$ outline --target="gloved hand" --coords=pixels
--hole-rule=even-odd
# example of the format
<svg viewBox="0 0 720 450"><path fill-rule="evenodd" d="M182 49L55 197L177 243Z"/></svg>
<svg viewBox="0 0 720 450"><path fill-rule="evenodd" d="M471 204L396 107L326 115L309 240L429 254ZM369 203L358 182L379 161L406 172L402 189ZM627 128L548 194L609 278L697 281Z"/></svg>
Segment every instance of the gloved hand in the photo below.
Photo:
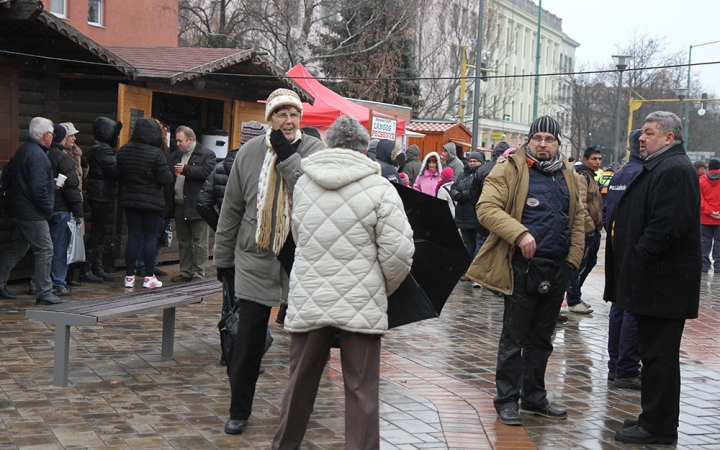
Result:
<svg viewBox="0 0 720 450"><path fill-rule="evenodd" d="M75 217L76 224L79 226L82 225L83 217Z"/></svg>
<svg viewBox="0 0 720 450"><path fill-rule="evenodd" d="M217 267L217 277L218 281L223 282L223 279L226 274L229 275L234 274L235 270L234 266L227 268L225 268Z"/></svg>
<svg viewBox="0 0 720 450"><path fill-rule="evenodd" d="M270 141L272 145L274 150L282 162L297 152L291 144L285 137L281 130L273 130L270 134Z"/></svg>
<svg viewBox="0 0 720 450"><path fill-rule="evenodd" d="M462 201L462 193L457 190L453 189L451 189L450 193L451 197L454 201L459 202L461 199Z"/></svg>

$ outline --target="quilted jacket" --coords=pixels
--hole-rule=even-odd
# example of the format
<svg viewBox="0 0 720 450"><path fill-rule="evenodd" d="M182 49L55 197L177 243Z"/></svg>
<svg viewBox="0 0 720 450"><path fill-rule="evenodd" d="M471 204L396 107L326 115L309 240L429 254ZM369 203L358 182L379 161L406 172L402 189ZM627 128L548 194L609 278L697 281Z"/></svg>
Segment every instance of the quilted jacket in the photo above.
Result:
<svg viewBox="0 0 720 450"><path fill-rule="evenodd" d="M291 273L285 329L290 332L305 332L324 327L330 326L353 332L382 335L387 329L387 296L395 291L410 271L414 252L413 233L405 214L402 202L396 190L389 181L382 177L380 166L359 152L342 149L329 149L314 154L302 162L304 174L298 181L294 189L292 230L297 246L294 265Z"/></svg>

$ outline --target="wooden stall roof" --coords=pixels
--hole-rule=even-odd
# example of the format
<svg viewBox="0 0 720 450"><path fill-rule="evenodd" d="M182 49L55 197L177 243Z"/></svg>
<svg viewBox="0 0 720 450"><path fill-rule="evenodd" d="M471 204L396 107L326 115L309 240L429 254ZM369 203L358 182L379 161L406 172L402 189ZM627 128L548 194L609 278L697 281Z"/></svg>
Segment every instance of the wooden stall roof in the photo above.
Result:
<svg viewBox="0 0 720 450"><path fill-rule="evenodd" d="M0 8L0 57L24 58L33 59L39 56L67 67L82 65L85 72L113 73L119 75L131 76L134 71L133 67L121 58L86 36L54 15L44 10L28 16L21 16L12 8Z"/></svg>
<svg viewBox="0 0 720 450"><path fill-rule="evenodd" d="M205 77L208 86L206 90L224 93L227 100L257 101L266 99L271 92L278 88L287 88L296 92L304 102L314 103L314 98L268 59L248 49L225 49L174 47L106 47L97 43L43 8L39 0L17 0L10 3L10 7L0 7L0 58L17 61L40 62L57 67L52 72L62 77L87 78L95 77L166 90L170 87L184 85L179 92L187 95L202 94L201 90L188 83L199 77Z"/></svg>
<svg viewBox="0 0 720 450"><path fill-rule="evenodd" d="M110 46L106 48L130 63L136 70L134 77L139 80L159 81L172 85L184 81L190 81L203 77L214 82L228 84L238 92L245 92L248 97L239 100L254 100L260 98L264 99L274 90L282 87L291 89L299 94L303 101L313 104L314 98L281 70L261 55L247 49L203 48L181 47L132 47Z"/></svg>

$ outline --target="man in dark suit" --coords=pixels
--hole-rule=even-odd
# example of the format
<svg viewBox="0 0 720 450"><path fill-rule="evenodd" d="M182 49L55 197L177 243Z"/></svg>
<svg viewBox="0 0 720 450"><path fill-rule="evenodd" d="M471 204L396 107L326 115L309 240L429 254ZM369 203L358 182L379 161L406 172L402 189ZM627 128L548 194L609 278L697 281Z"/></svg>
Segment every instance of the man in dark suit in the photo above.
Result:
<svg viewBox="0 0 720 450"><path fill-rule="evenodd" d="M680 393L680 371L679 352L685 320L698 317L701 263L700 228L700 199L698 177L683 147L681 121L674 113L660 111L647 115L640 138L640 156L645 159L645 166L629 185L617 204L610 219L606 255L606 280L605 299L616 302L617 306L634 313L638 324L638 344L643 365L641 373L641 415L636 419L627 419L614 436L620 442L642 444L671 444L677 439Z"/></svg>

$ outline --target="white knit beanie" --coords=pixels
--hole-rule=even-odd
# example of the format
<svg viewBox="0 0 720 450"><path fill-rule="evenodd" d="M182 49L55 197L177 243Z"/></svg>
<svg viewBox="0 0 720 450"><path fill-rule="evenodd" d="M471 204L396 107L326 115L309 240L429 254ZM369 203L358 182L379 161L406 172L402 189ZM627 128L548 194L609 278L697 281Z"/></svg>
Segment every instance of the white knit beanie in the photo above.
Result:
<svg viewBox="0 0 720 450"><path fill-rule="evenodd" d="M270 122L270 118L277 109L284 106L292 106L296 108L302 116L302 103L298 94L293 91L288 89L280 88L271 93L267 100L265 115L265 120Z"/></svg>

